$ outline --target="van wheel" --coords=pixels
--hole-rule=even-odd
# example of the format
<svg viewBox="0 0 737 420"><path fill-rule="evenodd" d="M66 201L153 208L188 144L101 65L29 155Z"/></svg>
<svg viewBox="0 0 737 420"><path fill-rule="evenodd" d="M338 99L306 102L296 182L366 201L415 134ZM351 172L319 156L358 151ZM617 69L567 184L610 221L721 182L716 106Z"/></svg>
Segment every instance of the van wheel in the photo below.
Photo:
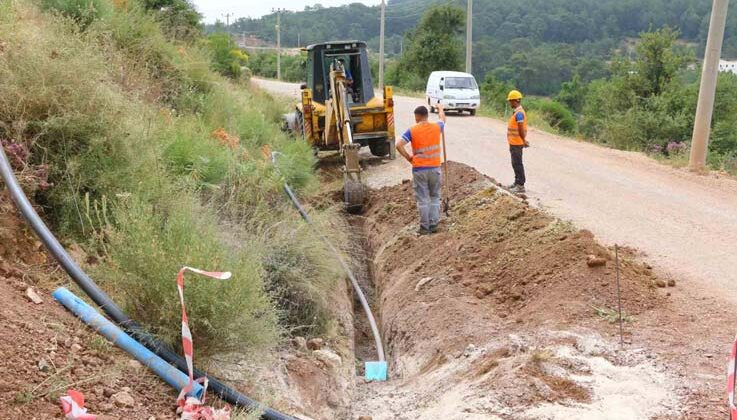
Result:
<svg viewBox="0 0 737 420"><path fill-rule="evenodd" d="M471 109L470 111L469 109L469 112L471 116L475 116L476 115L476 111L475 109Z"/></svg>
<svg viewBox="0 0 737 420"><path fill-rule="evenodd" d="M428 103L429 111L431 114L436 112L436 109L432 106L430 97L427 101Z"/></svg>

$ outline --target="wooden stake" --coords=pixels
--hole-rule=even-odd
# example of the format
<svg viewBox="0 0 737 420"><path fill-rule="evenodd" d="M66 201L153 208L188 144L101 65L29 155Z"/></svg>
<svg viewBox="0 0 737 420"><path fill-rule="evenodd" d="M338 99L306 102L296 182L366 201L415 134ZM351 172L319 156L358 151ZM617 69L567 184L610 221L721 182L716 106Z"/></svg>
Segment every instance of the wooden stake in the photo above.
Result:
<svg viewBox="0 0 737 420"><path fill-rule="evenodd" d="M616 276L618 299L619 320L620 330L620 346L624 347L623 332L623 321L622 308L621 297L620 274L620 268L618 250L618 245L615 244L615 256L616 272Z"/></svg>

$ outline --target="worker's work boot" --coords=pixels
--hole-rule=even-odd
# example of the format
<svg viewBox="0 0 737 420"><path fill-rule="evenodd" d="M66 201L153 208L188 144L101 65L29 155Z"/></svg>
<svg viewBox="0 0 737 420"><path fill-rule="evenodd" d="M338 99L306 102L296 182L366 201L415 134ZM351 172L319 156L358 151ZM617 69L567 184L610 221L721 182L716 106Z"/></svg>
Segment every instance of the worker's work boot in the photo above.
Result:
<svg viewBox="0 0 737 420"><path fill-rule="evenodd" d="M431 225L429 229L429 232L434 234L438 232L438 225Z"/></svg>
<svg viewBox="0 0 737 420"><path fill-rule="evenodd" d="M518 194L525 193L526 191L524 186L522 185L517 185L511 189L511 192Z"/></svg>
<svg viewBox="0 0 737 420"><path fill-rule="evenodd" d="M424 235L428 235L432 233L431 230L423 227L420 227L418 231L418 234L422 236Z"/></svg>

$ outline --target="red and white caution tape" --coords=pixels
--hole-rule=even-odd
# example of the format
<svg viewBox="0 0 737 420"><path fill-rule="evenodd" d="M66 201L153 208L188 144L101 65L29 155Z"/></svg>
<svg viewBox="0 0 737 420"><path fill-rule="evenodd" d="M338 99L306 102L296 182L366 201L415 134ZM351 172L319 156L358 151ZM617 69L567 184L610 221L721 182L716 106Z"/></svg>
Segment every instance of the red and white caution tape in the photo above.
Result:
<svg viewBox="0 0 737 420"><path fill-rule="evenodd" d="M177 400L177 413L182 420L225 420L230 419L230 407L228 406L222 409L215 409L211 407L204 406L205 400L205 395L208 383L207 378L198 378L196 382L201 383L205 390L201 401L194 397L187 397L186 394L191 391L195 381L193 377L193 342L186 310L184 299L184 272L189 271L211 278L221 280L228 280L231 276L231 272L209 272L189 267L184 267L179 272L177 276L177 285L182 311L182 345L186 362L187 362L189 381L187 386L182 390Z"/></svg>
<svg viewBox="0 0 737 420"><path fill-rule="evenodd" d="M737 407L735 403L735 372L737 365L737 336L732 346L731 352L728 364L728 368L727 387L729 408L730 416L730 420L737 420Z"/></svg>
<svg viewBox="0 0 737 420"><path fill-rule="evenodd" d="M60 397L60 401L64 415L67 420L97 420L97 415L89 414L84 406L84 394L75 390L71 389L67 391L67 395Z"/></svg>

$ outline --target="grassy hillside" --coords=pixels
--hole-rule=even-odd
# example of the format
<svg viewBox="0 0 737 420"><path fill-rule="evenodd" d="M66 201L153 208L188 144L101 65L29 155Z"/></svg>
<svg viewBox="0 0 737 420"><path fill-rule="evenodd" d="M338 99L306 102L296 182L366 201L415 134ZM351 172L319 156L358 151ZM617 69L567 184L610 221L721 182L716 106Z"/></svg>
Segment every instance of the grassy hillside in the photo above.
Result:
<svg viewBox="0 0 737 420"><path fill-rule="evenodd" d="M199 350L255 352L274 345L289 328L308 326L308 332L321 332L329 318L323 292L339 277L311 235L286 204L280 188L285 179L302 192L314 191L313 158L308 146L283 136L276 125L281 107L228 69L232 80L212 71L223 67L218 60L221 43L202 37L189 4L181 0L158 2L127 0L46 0L40 8L35 1L0 1L0 140L13 161L27 191L41 207L56 232L68 242L78 242L86 249L93 276L131 315L172 344L178 342L180 317L174 277L181 265L234 272L234 278L226 283L193 277L187 282L186 295L193 333ZM268 146L285 154L278 173L261 150Z"/></svg>

